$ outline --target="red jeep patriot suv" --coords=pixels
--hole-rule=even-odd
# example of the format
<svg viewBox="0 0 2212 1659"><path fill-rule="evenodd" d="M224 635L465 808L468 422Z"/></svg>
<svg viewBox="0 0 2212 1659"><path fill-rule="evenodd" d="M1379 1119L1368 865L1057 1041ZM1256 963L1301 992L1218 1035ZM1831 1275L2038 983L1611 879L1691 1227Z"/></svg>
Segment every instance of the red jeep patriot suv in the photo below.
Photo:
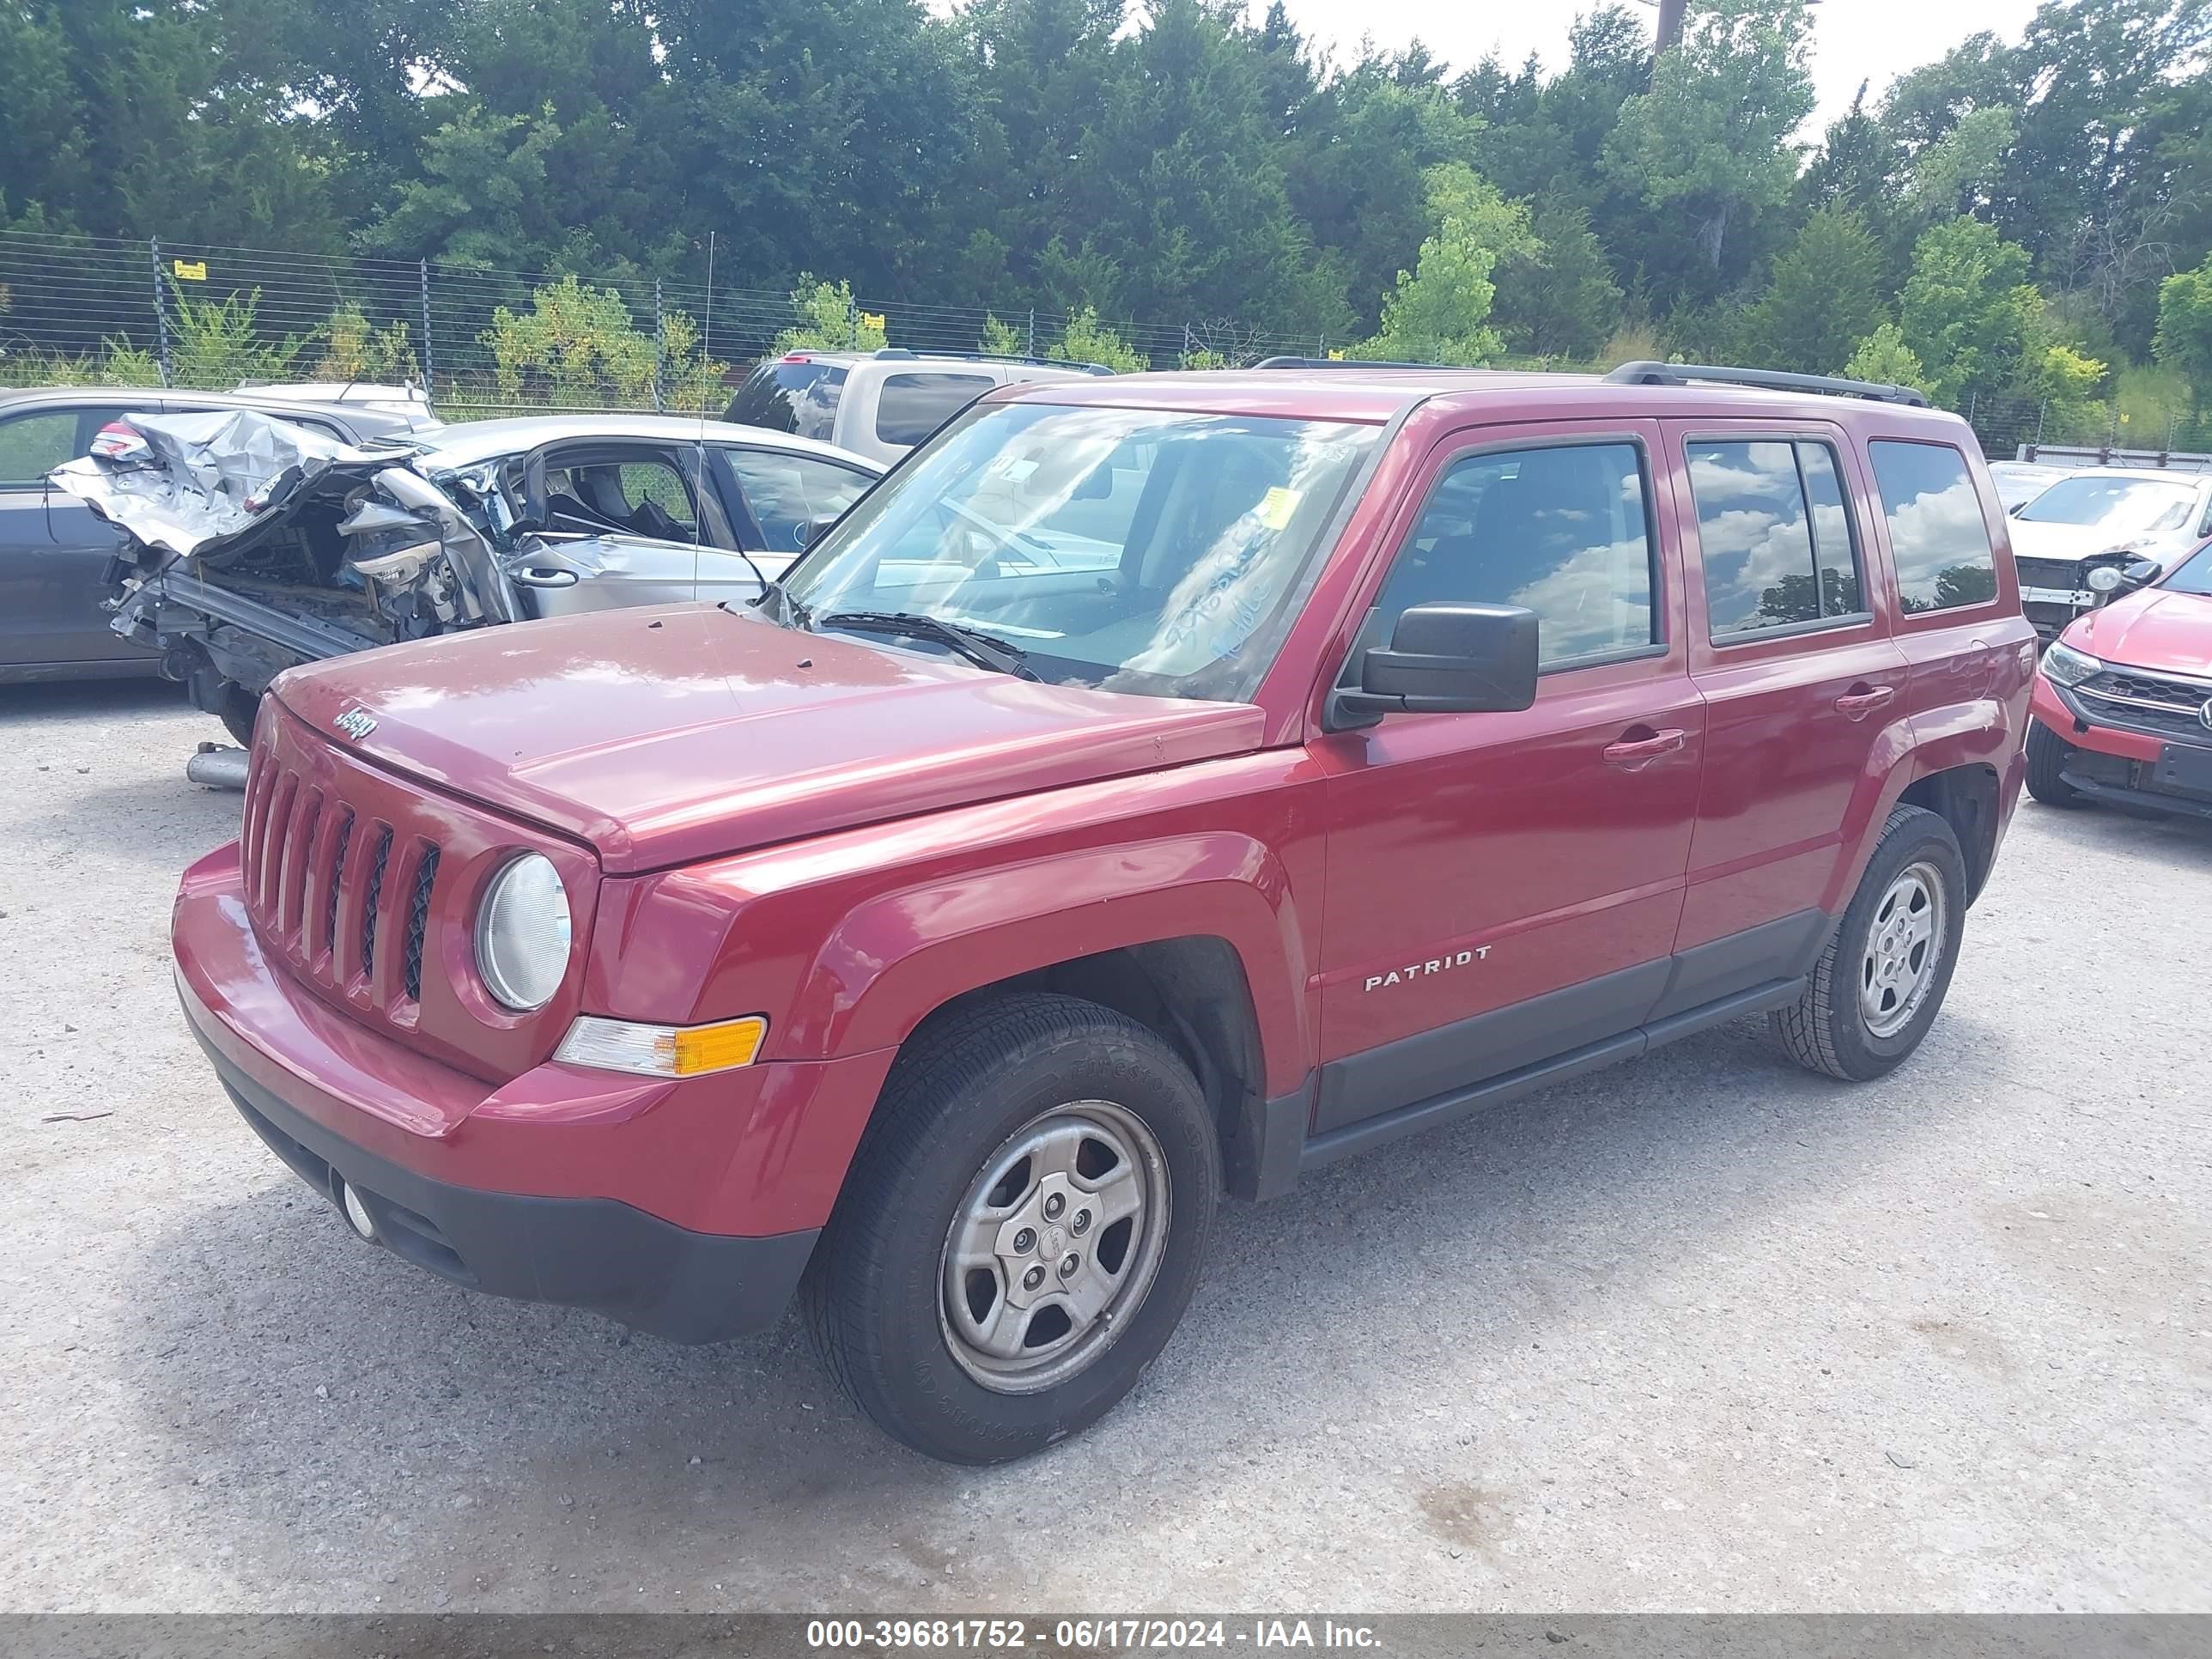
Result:
<svg viewBox="0 0 2212 1659"><path fill-rule="evenodd" d="M1306 1170L1759 1009L1797 1060L1841 1079L1875 1079L1911 1054L1936 1016L2020 784L2035 638L2021 615L1999 505L1967 427L1896 387L1644 363L1601 380L1284 362L1254 371L1072 380L990 395L855 504L757 604L609 612L412 643L286 672L259 711L241 836L186 872L173 926L185 1010L239 1110L364 1237L458 1284L589 1308L673 1340L708 1342L763 1327L799 1292L830 1366L884 1429L939 1458L988 1463L1040 1449L1106 1413L1164 1345L1193 1292L1218 1197L1285 1194Z"/></svg>

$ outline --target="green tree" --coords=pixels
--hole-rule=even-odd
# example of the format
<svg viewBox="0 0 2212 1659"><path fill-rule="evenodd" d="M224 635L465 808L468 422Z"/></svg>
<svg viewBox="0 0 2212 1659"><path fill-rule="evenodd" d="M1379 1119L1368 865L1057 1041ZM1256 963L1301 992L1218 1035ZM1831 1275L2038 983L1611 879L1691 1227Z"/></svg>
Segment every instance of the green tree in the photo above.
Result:
<svg viewBox="0 0 2212 1659"><path fill-rule="evenodd" d="M1381 295L1430 228L1425 174L1429 167L1468 156L1476 125L1443 89L1429 83L1407 84L1401 64L1389 56L1371 52L1320 86L1301 111L1298 128L1290 142L1289 200L1317 242L1333 251L1341 291L1354 318L1372 324Z"/></svg>
<svg viewBox="0 0 2212 1659"><path fill-rule="evenodd" d="M1808 64L1809 28L1804 0L1705 0L1690 16L1680 46L1661 55L1652 70L1650 91L1627 100L1605 156L1609 172L1654 210L1692 215L1707 263L1717 272L1731 226L1753 211L1784 203L1796 180L1797 156L1788 137L1814 106Z"/></svg>
<svg viewBox="0 0 2212 1659"><path fill-rule="evenodd" d="M1426 192L1436 229L1421 245L1414 270L1399 271L1395 286L1382 302L1381 330L1359 348L1366 356L1469 364L1486 364L1504 349L1503 336L1488 323L1497 290L1493 275L1503 259L1529 252L1534 245L1527 207L1505 201L1492 185L1463 164L1450 162L1431 171Z"/></svg>
<svg viewBox="0 0 2212 1659"><path fill-rule="evenodd" d="M479 337L495 362L496 385L501 401L515 404L583 408L641 406L653 402L657 374L664 388L674 380L677 406L696 408L720 393L727 364L701 361L696 350L700 334L691 319L678 312L665 315L661 341L640 329L617 289L592 288L569 276L535 289L527 312L495 307L491 325Z"/></svg>
<svg viewBox="0 0 2212 1659"><path fill-rule="evenodd" d="M2027 251L2002 239L1992 226L1963 216L1930 228L1916 244L1912 269L1901 295L1899 319L1903 339L1925 368L1926 388L1937 403L1954 407L2013 386L2027 368L2041 316L2042 299L2027 280L2030 265Z"/></svg>
<svg viewBox="0 0 2212 1659"><path fill-rule="evenodd" d="M1744 313L1738 336L1744 359L1753 365L1799 373L1838 374L1882 318L1881 248L1856 216L1844 210L1825 209L1814 214L1773 267L1771 283L1764 295Z"/></svg>
<svg viewBox="0 0 2212 1659"><path fill-rule="evenodd" d="M1100 363L1119 373L1141 372L1150 367L1150 358L1124 342L1113 329L1102 324L1094 308L1085 307L1068 317L1060 337L1050 346L1046 355L1067 362Z"/></svg>
<svg viewBox="0 0 2212 1659"><path fill-rule="evenodd" d="M1623 296L1590 223L1587 210L1570 198L1553 195L1538 200L1532 212L1530 241L1500 264L1496 276L1495 317L1510 345L1540 356L1586 360L1594 356L1620 324Z"/></svg>
<svg viewBox="0 0 2212 1659"><path fill-rule="evenodd" d="M2200 416L2212 396L2212 256L2200 266L2169 276L2160 286L2154 349L2159 363L2183 375L2190 387L2192 416Z"/></svg>
<svg viewBox="0 0 2212 1659"><path fill-rule="evenodd" d="M359 305L350 301L341 303L320 332L322 353L309 372L309 378L319 380L364 381L390 385L415 382L421 379L421 368L410 342L409 323L397 319L379 330Z"/></svg>
<svg viewBox="0 0 2212 1659"><path fill-rule="evenodd" d="M1927 372L1894 322L1884 321L1861 343L1843 371L1850 378L1924 389Z"/></svg>
<svg viewBox="0 0 2212 1659"><path fill-rule="evenodd" d="M870 351L882 349L889 344L885 327L867 319L854 300L849 281L840 280L836 285L802 276L798 288L789 296L795 323L776 334L773 349L779 353L805 349Z"/></svg>

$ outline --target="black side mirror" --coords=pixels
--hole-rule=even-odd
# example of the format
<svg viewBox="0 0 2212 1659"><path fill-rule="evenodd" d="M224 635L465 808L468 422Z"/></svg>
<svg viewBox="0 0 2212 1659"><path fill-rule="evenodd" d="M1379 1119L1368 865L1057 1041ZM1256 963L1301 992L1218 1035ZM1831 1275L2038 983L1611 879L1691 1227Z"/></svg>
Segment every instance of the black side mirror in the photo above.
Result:
<svg viewBox="0 0 2212 1659"><path fill-rule="evenodd" d="M1523 607L1468 603L1430 603L1407 608L1396 623L1389 647L1371 647L1360 654L1358 690L1341 689L1332 696L1328 723L1334 731L1370 725L1392 713L1500 712L1527 708L1534 700L1538 674L1538 617Z"/></svg>
<svg viewBox="0 0 2212 1659"><path fill-rule="evenodd" d="M834 516L804 521L799 526L799 550L809 549L823 536L837 520Z"/></svg>

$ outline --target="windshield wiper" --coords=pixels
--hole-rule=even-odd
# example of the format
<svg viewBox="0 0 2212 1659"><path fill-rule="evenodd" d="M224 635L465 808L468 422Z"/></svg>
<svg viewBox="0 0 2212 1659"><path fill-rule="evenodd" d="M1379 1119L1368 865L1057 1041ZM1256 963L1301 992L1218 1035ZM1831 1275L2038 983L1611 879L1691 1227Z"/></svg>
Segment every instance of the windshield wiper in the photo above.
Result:
<svg viewBox="0 0 2212 1659"><path fill-rule="evenodd" d="M1027 653L1020 647L976 629L917 612L848 611L832 614L810 624L816 628L840 627L856 631L933 639L977 665L1033 681L1041 678L1025 664Z"/></svg>

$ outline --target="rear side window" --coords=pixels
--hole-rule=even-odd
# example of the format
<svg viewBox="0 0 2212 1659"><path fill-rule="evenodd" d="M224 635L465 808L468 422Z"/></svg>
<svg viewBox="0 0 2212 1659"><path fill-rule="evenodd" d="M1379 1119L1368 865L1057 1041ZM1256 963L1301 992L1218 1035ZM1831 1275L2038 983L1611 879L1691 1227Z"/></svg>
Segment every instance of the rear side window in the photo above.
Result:
<svg viewBox="0 0 2212 1659"><path fill-rule="evenodd" d="M1629 443L1603 443L1483 453L1456 461L1439 483L1390 572L1378 602L1378 638L1388 640L1401 612L1416 604L1456 601L1521 605L1538 613L1540 662L1553 666L1639 648L1656 642L1647 486L1638 448Z"/></svg>
<svg viewBox="0 0 2212 1659"><path fill-rule="evenodd" d="M940 373L902 373L887 377L882 386L874 434L879 442L909 447L918 444L947 419L997 384L989 375Z"/></svg>
<svg viewBox="0 0 2212 1659"><path fill-rule="evenodd" d="M1876 440L1868 448L1883 501L1896 569L1901 609L1911 614L1983 604L1996 598L1996 584L1994 554L1979 501L1963 455L1947 445Z"/></svg>
<svg viewBox="0 0 2212 1659"><path fill-rule="evenodd" d="M1716 641L1863 614L1858 564L1833 453L1825 443L1781 440L1744 441L1692 441L1688 446L1692 490L1698 511L1710 630Z"/></svg>

